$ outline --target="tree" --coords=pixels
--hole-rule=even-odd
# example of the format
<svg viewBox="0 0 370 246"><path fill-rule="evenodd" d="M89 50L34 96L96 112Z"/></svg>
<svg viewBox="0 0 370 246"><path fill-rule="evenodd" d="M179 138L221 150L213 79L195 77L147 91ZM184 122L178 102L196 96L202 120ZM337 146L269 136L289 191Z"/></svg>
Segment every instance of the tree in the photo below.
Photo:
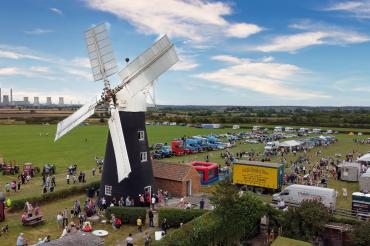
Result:
<svg viewBox="0 0 370 246"><path fill-rule="evenodd" d="M356 227L354 231L353 230L352 238L356 246L366 246L370 245L370 221L368 221L363 223L362 223Z"/></svg>
<svg viewBox="0 0 370 246"><path fill-rule="evenodd" d="M220 182L216 187L210 202L215 206L215 213L221 220L224 233L224 241L227 246L232 242L238 242L242 238L247 238L256 228L261 217L263 216L265 207L262 202L255 195L248 192L241 194L237 188L237 187L228 182Z"/></svg>
<svg viewBox="0 0 370 246"><path fill-rule="evenodd" d="M301 203L300 207L293 209L289 209L287 213L283 224L284 232L288 237L312 241L317 237L324 228L325 224L329 222L331 216L328 211L326 207L320 202L315 200L308 200Z"/></svg>

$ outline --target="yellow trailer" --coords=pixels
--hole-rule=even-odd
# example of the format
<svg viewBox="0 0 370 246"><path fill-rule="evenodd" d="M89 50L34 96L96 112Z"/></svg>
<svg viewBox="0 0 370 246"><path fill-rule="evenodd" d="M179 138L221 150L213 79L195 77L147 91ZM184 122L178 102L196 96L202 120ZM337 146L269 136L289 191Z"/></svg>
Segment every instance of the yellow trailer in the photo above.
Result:
<svg viewBox="0 0 370 246"><path fill-rule="evenodd" d="M284 168L283 164L263 162L253 161L243 161L241 160L233 164L233 168L232 175L234 184L246 186L251 189L252 188L260 188L267 189L275 191L280 190L283 184Z"/></svg>

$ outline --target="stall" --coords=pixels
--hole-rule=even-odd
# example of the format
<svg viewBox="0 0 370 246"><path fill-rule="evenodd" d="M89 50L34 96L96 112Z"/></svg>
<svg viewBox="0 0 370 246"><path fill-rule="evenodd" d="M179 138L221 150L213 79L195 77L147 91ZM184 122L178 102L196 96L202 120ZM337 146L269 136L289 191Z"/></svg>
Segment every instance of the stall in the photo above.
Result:
<svg viewBox="0 0 370 246"><path fill-rule="evenodd" d="M337 166L340 168L341 172L341 174L340 179L346 181L358 181L360 176L361 166L361 164L356 162L345 162Z"/></svg>

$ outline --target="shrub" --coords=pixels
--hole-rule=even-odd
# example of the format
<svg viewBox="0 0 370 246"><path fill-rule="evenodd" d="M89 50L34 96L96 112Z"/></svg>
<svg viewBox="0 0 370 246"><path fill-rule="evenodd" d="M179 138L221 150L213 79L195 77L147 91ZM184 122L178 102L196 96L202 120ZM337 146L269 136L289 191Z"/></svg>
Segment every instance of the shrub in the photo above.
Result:
<svg viewBox="0 0 370 246"><path fill-rule="evenodd" d="M27 201L33 204L38 203L36 204L41 205L51 201L53 201L69 197L70 196L86 192L87 189L91 187L95 189L97 189L100 185L100 181L94 181L96 182L87 183L83 185L79 186L73 186L67 189L58 190L53 192L46 193L41 195L31 197L27 197L19 199L16 199L12 201L12 205L10 209L10 212L18 211L24 209L25 203Z"/></svg>
<svg viewBox="0 0 370 246"><path fill-rule="evenodd" d="M218 242L222 243L224 239L223 237L224 233L221 220L212 212L209 212L185 224L180 228L170 232L161 240L154 243L153 245L163 246L193 246L191 245L203 246L214 245Z"/></svg>
<svg viewBox="0 0 370 246"><path fill-rule="evenodd" d="M168 224L171 228L175 228L179 227L182 222L184 224L202 215L207 212L206 210L194 209L186 209L166 208L161 208L159 211L158 218L159 224L165 217L167 220Z"/></svg>
<svg viewBox="0 0 370 246"><path fill-rule="evenodd" d="M352 238L355 243L355 245L362 246L366 246L370 245L370 221L367 221L356 226L356 227L352 234Z"/></svg>
<svg viewBox="0 0 370 246"><path fill-rule="evenodd" d="M106 218L110 220L111 218L111 214L113 214L117 217L120 218L123 224L129 224L136 225L136 221L140 216L142 219L143 224L145 223L146 215L146 208L140 207L108 207L106 210L105 215L106 213Z"/></svg>
<svg viewBox="0 0 370 246"><path fill-rule="evenodd" d="M340 223L353 225L357 225L361 224L361 221L358 220L354 218L350 218L342 217L335 215L330 218L330 222Z"/></svg>

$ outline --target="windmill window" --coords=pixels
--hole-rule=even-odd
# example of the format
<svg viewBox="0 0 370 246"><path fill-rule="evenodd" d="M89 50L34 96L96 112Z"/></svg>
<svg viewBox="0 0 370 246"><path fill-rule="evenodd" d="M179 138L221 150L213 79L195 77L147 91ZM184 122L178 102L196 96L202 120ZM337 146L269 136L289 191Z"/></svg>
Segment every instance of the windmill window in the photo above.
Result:
<svg viewBox="0 0 370 246"><path fill-rule="evenodd" d="M141 162L146 162L147 160L147 152L140 152L140 158Z"/></svg>
<svg viewBox="0 0 370 246"><path fill-rule="evenodd" d="M110 196L112 195L112 186L106 185L105 186L105 195Z"/></svg>
<svg viewBox="0 0 370 246"><path fill-rule="evenodd" d="M138 139L142 141L143 140L145 139L145 135L144 131L138 131Z"/></svg>

